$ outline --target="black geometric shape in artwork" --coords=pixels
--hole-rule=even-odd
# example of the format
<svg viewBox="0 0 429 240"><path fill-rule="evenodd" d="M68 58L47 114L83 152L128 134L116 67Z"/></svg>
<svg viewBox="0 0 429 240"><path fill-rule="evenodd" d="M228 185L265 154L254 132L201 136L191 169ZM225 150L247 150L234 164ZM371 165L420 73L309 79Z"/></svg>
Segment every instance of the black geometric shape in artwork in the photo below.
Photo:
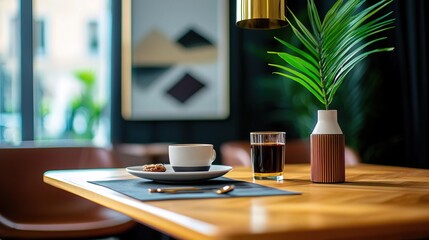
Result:
<svg viewBox="0 0 429 240"><path fill-rule="evenodd" d="M170 66L159 66L155 67L133 67L132 70L133 77L133 81L136 85L136 87L143 88L147 88L154 83L158 79L166 72L172 67Z"/></svg>
<svg viewBox="0 0 429 240"><path fill-rule="evenodd" d="M178 39L177 42L186 48L193 48L205 46L213 46L213 44L206 38L197 32L191 29Z"/></svg>
<svg viewBox="0 0 429 240"><path fill-rule="evenodd" d="M188 100L195 94L200 90L206 86L201 82L196 79L192 76L190 74L186 73L183 77L178 80L166 93L170 95L183 104Z"/></svg>

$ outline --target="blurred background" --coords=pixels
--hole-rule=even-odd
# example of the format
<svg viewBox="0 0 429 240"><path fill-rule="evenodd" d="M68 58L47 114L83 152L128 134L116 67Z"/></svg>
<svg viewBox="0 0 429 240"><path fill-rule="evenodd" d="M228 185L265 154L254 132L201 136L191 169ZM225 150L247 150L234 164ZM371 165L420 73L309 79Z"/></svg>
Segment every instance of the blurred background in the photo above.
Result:
<svg viewBox="0 0 429 240"><path fill-rule="evenodd" d="M285 50L272 38L276 36L294 42L290 28L274 30L252 30L240 29L235 26L235 1L226 1L230 10L218 14L228 21L228 77L229 114L222 119L130 120L122 115L122 24L121 0L66 1L44 0L0 0L0 145L17 145L24 141L37 141L43 144L92 144L96 145L174 143L213 143L218 150L222 143L239 140L248 140L250 131L279 130L287 132L287 141L298 139L307 140L316 122L318 105L306 90L294 83L273 75L267 64L273 60L265 53L269 50ZM394 29L387 32L389 38L381 44L395 47L395 51L371 56L351 73L338 92L332 107L338 110L338 120L346 138L346 144L359 153L363 162L424 168L429 168L428 117L428 65L429 48L428 44L429 20L426 14L429 4L423 0L395 1L388 7L396 20ZM298 16L306 13L306 1L288 1L288 5ZM316 1L322 16L335 1Z"/></svg>

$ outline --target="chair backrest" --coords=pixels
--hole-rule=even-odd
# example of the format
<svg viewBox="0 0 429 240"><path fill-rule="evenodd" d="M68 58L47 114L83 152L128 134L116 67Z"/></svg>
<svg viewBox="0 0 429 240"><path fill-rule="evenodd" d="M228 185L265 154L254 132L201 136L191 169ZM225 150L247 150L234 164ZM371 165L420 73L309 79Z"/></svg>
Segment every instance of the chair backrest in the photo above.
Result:
<svg viewBox="0 0 429 240"><path fill-rule="evenodd" d="M251 166L250 149L250 143L247 141L230 141L222 144L220 148L222 160L223 164L233 166ZM285 160L286 164L305 163L310 163L310 147L308 142L303 140L292 140L286 142L286 156ZM359 155L349 147L346 147L345 152L345 161L347 166L359 164L360 160Z"/></svg>
<svg viewBox="0 0 429 240"><path fill-rule="evenodd" d="M87 212L96 204L64 191L55 188L43 182L43 173L48 170L67 169L98 168L102 168L117 167L118 165L112 157L111 152L107 149L94 147L18 147L16 148L0 148L0 220L15 222L24 222L30 219L36 220L41 219L46 222L51 218L53 222L57 217L61 218Z"/></svg>
<svg viewBox="0 0 429 240"><path fill-rule="evenodd" d="M124 143L120 144L114 144L112 147L112 151L114 156L123 167L149 164L158 163L169 163L168 152L168 143L149 143L145 144L129 143Z"/></svg>

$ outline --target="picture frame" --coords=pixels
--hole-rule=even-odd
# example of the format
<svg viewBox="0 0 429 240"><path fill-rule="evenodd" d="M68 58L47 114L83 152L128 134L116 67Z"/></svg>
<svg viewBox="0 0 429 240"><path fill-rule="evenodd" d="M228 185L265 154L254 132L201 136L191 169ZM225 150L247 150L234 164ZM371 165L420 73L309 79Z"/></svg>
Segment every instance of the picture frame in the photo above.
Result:
<svg viewBox="0 0 429 240"><path fill-rule="evenodd" d="M228 0L176 0L173 5L171 0L122 0L122 100L121 109L123 118L129 120L147 120L152 121L175 120L219 120L226 119L229 115L229 13Z"/></svg>

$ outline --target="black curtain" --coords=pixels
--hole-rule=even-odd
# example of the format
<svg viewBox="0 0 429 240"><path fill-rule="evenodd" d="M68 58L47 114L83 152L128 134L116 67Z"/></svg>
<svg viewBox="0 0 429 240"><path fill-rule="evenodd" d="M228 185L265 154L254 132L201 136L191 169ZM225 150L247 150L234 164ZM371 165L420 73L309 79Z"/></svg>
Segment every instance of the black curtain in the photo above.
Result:
<svg viewBox="0 0 429 240"><path fill-rule="evenodd" d="M395 0L389 7L396 19L395 24L395 29L389 31L387 46L394 46L396 51L390 53L376 54L370 57L370 68L379 70L382 79L381 86L373 103L377 107L364 131L361 141L365 144L363 151L365 161L371 163L425 168L429 168L428 119L428 45L429 19L427 15L429 2L424 0ZM256 90L251 87L250 80L256 76L271 75L271 69L266 68L266 63L245 51L245 47L248 42L261 45L268 41L272 41L273 33L267 33L268 37L258 32L251 32L236 28L234 23L235 15L235 1L230 1L230 48L231 116L223 121L187 121L159 122L127 121L122 118L120 112L120 80L121 76L120 63L121 50L120 39L121 32L120 25L120 0L112 0L112 28L113 47L112 52L112 65L117 67L112 68L112 143L131 142L137 142L141 143L163 141L171 142L180 141L209 141L218 146L223 142L232 139L248 139L248 131L258 129L275 129L272 125L264 125L264 112L270 109L266 108L261 112L254 111L259 99L254 99ZM332 6L335 0L315 1L322 13ZM288 6L292 9L306 8L306 1L288 1ZM368 4L375 3L375 0L369 0ZM387 45L384 41L382 47Z"/></svg>
<svg viewBox="0 0 429 240"><path fill-rule="evenodd" d="M404 129L406 156L408 162L404 164L416 167L429 168L428 115L428 96L429 90L428 86L429 76L428 71L429 41L428 37L429 29L429 16L426 14L429 10L429 2L424 0L418 0L404 1L396 0L394 6L397 19L397 26L396 31L398 57L402 92Z"/></svg>
<svg viewBox="0 0 429 240"><path fill-rule="evenodd" d="M363 159L369 163L424 168L429 168L429 155L428 128L429 124L428 115L429 104L428 99L429 90L428 86L429 76L428 71L429 41L428 37L429 29L429 16L425 13L429 12L429 0L410 0L406 1L394 0L387 11L392 11L392 16L395 20L395 28L387 32L388 36L387 43L383 42L380 47L392 46L396 49L390 53L375 54L369 58L370 68L379 70L382 79L381 86L373 103L377 110L372 113L370 122L364 132L361 140L365 145ZM322 7L326 9L336 1L324 1ZM376 0L369 0L367 4L374 4Z"/></svg>

